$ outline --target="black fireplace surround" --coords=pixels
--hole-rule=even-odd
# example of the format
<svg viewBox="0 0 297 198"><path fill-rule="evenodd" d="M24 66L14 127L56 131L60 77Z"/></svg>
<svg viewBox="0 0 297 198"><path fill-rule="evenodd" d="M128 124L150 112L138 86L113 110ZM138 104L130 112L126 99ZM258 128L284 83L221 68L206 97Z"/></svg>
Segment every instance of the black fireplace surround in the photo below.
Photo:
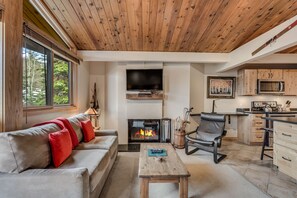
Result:
<svg viewBox="0 0 297 198"><path fill-rule="evenodd" d="M160 142L160 120L158 119L128 119L128 141L129 143L138 142Z"/></svg>

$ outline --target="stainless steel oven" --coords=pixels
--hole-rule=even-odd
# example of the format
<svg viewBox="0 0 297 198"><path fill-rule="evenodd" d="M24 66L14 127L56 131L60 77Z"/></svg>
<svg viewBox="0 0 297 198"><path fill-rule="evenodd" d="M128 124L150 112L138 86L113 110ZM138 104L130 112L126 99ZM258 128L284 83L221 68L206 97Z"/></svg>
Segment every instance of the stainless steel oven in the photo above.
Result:
<svg viewBox="0 0 297 198"><path fill-rule="evenodd" d="M258 82L258 93L261 94L283 94L285 91L285 82L281 80L263 80L259 79Z"/></svg>

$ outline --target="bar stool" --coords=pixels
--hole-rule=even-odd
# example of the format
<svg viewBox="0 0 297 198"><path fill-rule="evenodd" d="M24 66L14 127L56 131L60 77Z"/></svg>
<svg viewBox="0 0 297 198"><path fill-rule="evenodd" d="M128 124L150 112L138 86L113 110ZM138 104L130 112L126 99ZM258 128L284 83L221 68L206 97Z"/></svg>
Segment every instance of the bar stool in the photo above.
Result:
<svg viewBox="0 0 297 198"><path fill-rule="evenodd" d="M265 153L265 151L273 151L273 147L271 146L269 146L270 141L274 140L273 139L273 129L271 128L262 128L264 131L264 137L262 147L261 156L261 160L263 160L264 155L268 157L273 159L273 157Z"/></svg>

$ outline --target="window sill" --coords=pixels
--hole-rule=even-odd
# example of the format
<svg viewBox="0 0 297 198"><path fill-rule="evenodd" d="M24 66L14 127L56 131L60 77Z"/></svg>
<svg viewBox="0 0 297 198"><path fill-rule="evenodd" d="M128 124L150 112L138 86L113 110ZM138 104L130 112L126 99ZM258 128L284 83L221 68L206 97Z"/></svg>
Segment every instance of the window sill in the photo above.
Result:
<svg viewBox="0 0 297 198"><path fill-rule="evenodd" d="M77 107L72 105L70 106L66 105L68 106L49 107L51 106L46 107L32 108L23 109L24 114L34 115L39 114L49 113L64 112L70 112L78 110L78 108Z"/></svg>

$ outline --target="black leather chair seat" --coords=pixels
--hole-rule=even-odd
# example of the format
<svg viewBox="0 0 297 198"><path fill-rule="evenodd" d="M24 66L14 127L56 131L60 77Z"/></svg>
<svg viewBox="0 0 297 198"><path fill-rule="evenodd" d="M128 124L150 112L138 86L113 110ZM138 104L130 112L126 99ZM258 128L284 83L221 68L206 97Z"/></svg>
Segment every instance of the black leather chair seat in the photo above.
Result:
<svg viewBox="0 0 297 198"><path fill-rule="evenodd" d="M227 156L226 155L218 153L217 151L219 147L220 147L222 142L222 138L226 133L225 129L224 131L225 126L225 122L226 120L225 115L221 114L205 113L201 113L201 121L198 127L195 131L188 133L185 137L185 151L187 155L191 154L199 150L200 149L213 153L214 163L218 163L223 159ZM190 145L192 147L196 147L195 149L189 150Z"/></svg>
<svg viewBox="0 0 297 198"><path fill-rule="evenodd" d="M194 143L196 143L212 146L214 144L213 140L209 141L202 139L198 138L197 139L197 134L190 134L192 135L188 135L187 134L186 139ZM195 135L196 137L194 137Z"/></svg>

